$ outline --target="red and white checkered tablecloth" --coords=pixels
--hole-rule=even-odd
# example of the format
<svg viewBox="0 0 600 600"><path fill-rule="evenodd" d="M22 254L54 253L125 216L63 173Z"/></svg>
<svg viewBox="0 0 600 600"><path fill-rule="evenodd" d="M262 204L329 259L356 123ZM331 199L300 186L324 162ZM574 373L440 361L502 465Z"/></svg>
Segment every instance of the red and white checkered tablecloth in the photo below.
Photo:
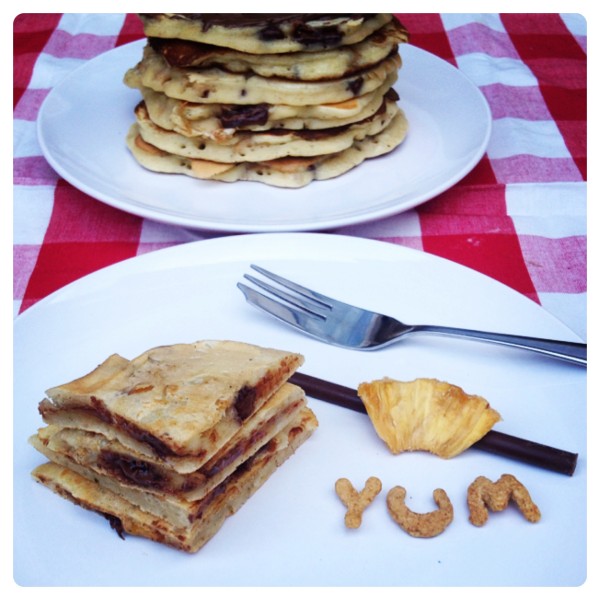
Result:
<svg viewBox="0 0 600 600"><path fill-rule="evenodd" d="M412 34L410 42L452 63L477 85L488 100L494 120L489 150L473 171L453 188L415 209L376 222L340 228L335 233L382 240L441 256L491 276L537 302L586 339L587 259L586 206L587 89L586 24L584 17L574 14L400 14L400 18ZM21 313L37 301L70 282L103 267L154 249L223 234L201 231L195 235L184 229L136 217L96 201L58 176L43 157L36 135L36 117L46 95L64 76L87 60L143 36L137 16L120 14L21 14L14 20L14 315Z"/></svg>

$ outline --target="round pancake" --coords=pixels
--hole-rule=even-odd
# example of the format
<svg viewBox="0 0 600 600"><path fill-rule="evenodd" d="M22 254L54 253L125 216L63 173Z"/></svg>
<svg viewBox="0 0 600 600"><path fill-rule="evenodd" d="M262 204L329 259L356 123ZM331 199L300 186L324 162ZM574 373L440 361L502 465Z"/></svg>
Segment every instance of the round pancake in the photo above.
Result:
<svg viewBox="0 0 600 600"><path fill-rule="evenodd" d="M394 18L391 14L302 14L292 13L266 14L256 13L236 14L232 13L214 14L199 13L193 14L151 14L143 13L139 15L143 24L146 37L155 37L186 40L226 47L254 54L264 54L319 50L325 48L334 48L359 42Z"/></svg>
<svg viewBox="0 0 600 600"><path fill-rule="evenodd" d="M207 68L218 67L233 73L253 73L265 77L279 77L292 80L309 81L346 77L358 71L372 66L386 58L391 52L397 52L397 45L408 40L406 29L395 18L364 40L352 46L309 52L256 55L220 47L183 40L156 38L149 38L148 43L171 67L186 68Z"/></svg>
<svg viewBox="0 0 600 600"><path fill-rule="evenodd" d="M231 164L191 159L166 153L140 140L137 122L132 125L127 136L128 147L139 164L151 171L174 174L181 174L201 179L227 182L242 181L255 181L278 187L297 188L304 186L314 180L331 179L346 172L368 159L388 153L398 146L405 139L408 129L408 122L400 109L389 125L377 135L366 137L345 150L335 154L306 158L298 158L294 157L256 163L246 162Z"/></svg>
<svg viewBox="0 0 600 600"><path fill-rule="evenodd" d="M227 72L218 68L202 69L183 69L169 66L162 56L154 51L150 46L145 46L142 61L126 73L124 80L131 87L143 86L165 94L170 97L197 103L256 104L264 102L271 104L309 105L341 102L372 91L376 89L385 82L390 73L397 71L401 65L401 58L396 52L372 67L351 76L332 80L315 82L301 82L275 78L267 78L256 75L249 76Z"/></svg>
<svg viewBox="0 0 600 600"><path fill-rule="evenodd" d="M245 161L256 162L291 156L298 157L315 156L339 152L353 145L354 142L379 133L387 126L399 110L397 104L390 100L384 100L377 112L365 120L345 126L321 130L292 130L278 129L260 132L239 132L228 139L220 142L200 137L187 137L158 127L149 117L147 109L143 103L137 105L135 112L141 138L146 142L168 153L190 158L229 163Z"/></svg>
<svg viewBox="0 0 600 600"><path fill-rule="evenodd" d="M302 106L261 104L251 105L199 104L171 98L162 93L140 86L139 89L151 119L156 124L164 129L171 130L189 137L199 136L220 141L228 139L239 131L262 131L275 128L286 129L322 129L346 125L368 118L378 110L385 95L397 101L397 93L391 88L398 76L397 72L392 72L383 84L370 93L337 103Z"/></svg>

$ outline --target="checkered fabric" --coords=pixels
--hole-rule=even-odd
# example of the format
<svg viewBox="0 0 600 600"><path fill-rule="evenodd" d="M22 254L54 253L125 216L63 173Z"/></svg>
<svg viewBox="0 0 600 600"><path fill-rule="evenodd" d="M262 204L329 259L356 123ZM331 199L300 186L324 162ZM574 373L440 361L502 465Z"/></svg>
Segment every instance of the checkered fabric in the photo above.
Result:
<svg viewBox="0 0 600 600"><path fill-rule="evenodd" d="M337 229L331 233L364 237L407 246L455 261L497 279L541 305L586 338L587 263L586 224L587 71L585 18L574 14L398 14L411 33L411 43L452 63L477 85L489 103L494 120L490 148L475 169L454 187L415 209L379 221ZM36 119L40 106L52 87L73 69L101 53L143 36L140 23L133 14L21 14L14 20L14 309L15 315L71 281L124 259L163 247L218 235L213 232L191 233L180 228L139 218L105 205L68 184L46 163L36 138Z"/></svg>

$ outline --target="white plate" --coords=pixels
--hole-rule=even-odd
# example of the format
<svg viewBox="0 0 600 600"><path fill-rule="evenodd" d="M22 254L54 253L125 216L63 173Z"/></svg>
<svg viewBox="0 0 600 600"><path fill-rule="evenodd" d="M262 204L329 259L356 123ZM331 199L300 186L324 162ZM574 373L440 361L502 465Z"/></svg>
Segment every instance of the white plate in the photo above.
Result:
<svg viewBox="0 0 600 600"><path fill-rule="evenodd" d="M314 233L278 233L228 237L182 245L128 260L79 280L28 309L15 321L14 462L14 576L19 585L288 585L580 585L586 577L586 371L576 366L490 345L420 336L376 352L358 352L324 345L285 326L247 305L235 285L253 261L328 293L414 321L451 324L576 340L570 331L534 303L506 287L454 263L392 244ZM321 425L313 436L290 458L197 555L190 556L130 535L122 542L102 517L70 504L31 480L29 472L44 459L25 441L42 424L36 408L47 388L88 372L112 352L131 357L157 344L226 338L299 351L306 357L303 372L349 386L386 376L406 380L431 376L462 386L467 392L483 395L504 417L495 429L580 454L579 464L572 478L472 449L449 461L422 452L393 456L388 452L365 415L309 399ZM513 508L494 514L482 529L470 525L465 501L467 487L479 474L494 479L511 472L527 486L543 514L541 522L531 525ZM389 518L385 504L385 493L396 484L407 488L410 508L423 513L434 509L432 491L444 487L455 507L454 521L441 536L431 539L410 538ZM347 530L343 522L345 509L334 493L334 481L345 476L361 489L369 475L380 477L384 489L365 514L360 530Z"/></svg>
<svg viewBox="0 0 600 600"><path fill-rule="evenodd" d="M464 75L443 60L410 45L401 47L404 64L396 88L410 123L410 132L404 143L390 155L369 161L341 177L294 190L276 188L253 182L224 183L195 180L182 175L163 175L144 170L134 161L124 143L126 133L134 119L132 110L140 98L139 93L126 87L122 82L125 71L141 59L143 40L101 54L66 77L47 97L40 111L38 125L39 140L45 157L58 173L73 185L96 199L139 216L192 228L243 232L321 230L380 218L407 210L441 193L465 176L477 163L485 151L491 131L491 119L488 106L482 94Z"/></svg>

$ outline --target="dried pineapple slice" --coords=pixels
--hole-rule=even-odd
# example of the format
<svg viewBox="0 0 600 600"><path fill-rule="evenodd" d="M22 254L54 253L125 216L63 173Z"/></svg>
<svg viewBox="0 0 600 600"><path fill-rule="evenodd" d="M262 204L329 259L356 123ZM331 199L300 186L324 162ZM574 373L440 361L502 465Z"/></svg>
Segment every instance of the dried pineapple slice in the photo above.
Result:
<svg viewBox="0 0 600 600"><path fill-rule="evenodd" d="M483 397L466 394L460 387L434 379L421 378L410 382L402 382L387 378L359 385L358 392L377 433L395 455L404 451L425 450L444 458L451 458L461 453L485 435L501 417Z"/></svg>

